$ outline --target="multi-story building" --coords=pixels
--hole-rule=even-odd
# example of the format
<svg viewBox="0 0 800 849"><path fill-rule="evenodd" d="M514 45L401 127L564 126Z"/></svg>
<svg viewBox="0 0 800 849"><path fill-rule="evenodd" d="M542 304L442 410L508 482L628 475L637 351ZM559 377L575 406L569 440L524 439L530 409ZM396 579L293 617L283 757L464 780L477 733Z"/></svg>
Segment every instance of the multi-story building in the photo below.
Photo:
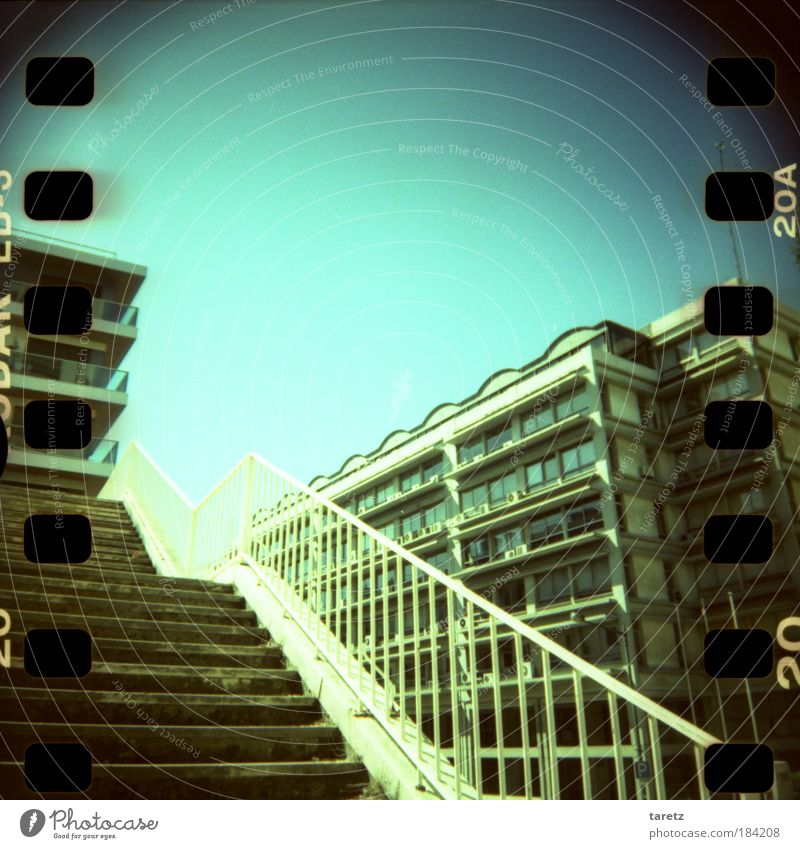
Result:
<svg viewBox="0 0 800 849"><path fill-rule="evenodd" d="M425 560L553 637L573 651L726 740L762 741L800 770L800 703L772 677L746 680L709 679L702 660L706 632L719 627L763 628L775 635L779 623L800 610L800 545L796 515L800 486L797 456L800 319L796 311L776 304L772 331L760 337L721 337L705 332L702 298L636 331L610 321L564 333L533 363L493 374L471 398L437 407L416 429L391 433L373 453L350 457L335 475L315 478L310 485ZM777 437L768 450L713 451L704 444L703 427L705 404L726 399L764 399L773 406ZM711 514L766 513L774 525L774 552L766 564L710 564L703 552L703 525ZM400 678L398 641L413 642L415 629L427 629L447 613L422 602L416 610L396 611L371 639L393 645L395 680ZM403 651L406 683L429 682L430 655ZM562 786L581 785L578 752L562 762ZM555 698L556 721L565 728L575 721L574 706ZM482 732L492 735L496 705L480 702ZM608 743L601 706L597 705L598 744ZM514 647L510 640L500 666L514 672ZM513 763L503 762L507 785L521 782ZM487 677L497 668L488 654L477 662ZM347 552L324 552L323 562L346 562ZM421 710L431 715L431 693Z"/></svg>
<svg viewBox="0 0 800 849"><path fill-rule="evenodd" d="M118 260L114 255L97 252L56 240L45 243L17 230L12 239L11 261L5 265L0 284L4 300L11 297L4 308L5 344L9 351L5 359L10 375L10 387L3 389L8 402L2 416L10 431L8 460L2 483L53 487L95 495L108 477L116 459L117 443L107 438L108 430L126 406L128 374L119 366L136 339L137 308L130 304L144 279L146 268ZM22 411L29 401L50 399L59 400L83 400L91 411L92 441L82 449L33 449L25 443ZM27 332L23 318L25 292L32 286L83 286L92 294L92 321L81 334L38 335Z"/></svg>

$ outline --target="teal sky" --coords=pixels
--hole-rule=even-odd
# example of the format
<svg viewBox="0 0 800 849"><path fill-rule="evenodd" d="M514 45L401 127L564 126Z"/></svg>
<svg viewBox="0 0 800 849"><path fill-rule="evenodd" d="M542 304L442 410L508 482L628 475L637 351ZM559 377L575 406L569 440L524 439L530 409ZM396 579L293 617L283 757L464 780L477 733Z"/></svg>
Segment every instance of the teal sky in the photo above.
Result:
<svg viewBox="0 0 800 849"><path fill-rule="evenodd" d="M507 2L238 2L144 3L2 4L3 43L20 51L4 65L2 163L16 178L5 208L20 228L104 249L150 268L139 297L139 340L123 365L131 371L129 408L111 435L124 443L136 437L193 499L199 498L250 449L304 480L334 472L350 454L372 451L392 429L416 426L434 406L472 394L492 371L531 361L564 329L608 318L637 327L685 302L674 239L658 216L652 197L659 194L684 243L693 295L736 273L727 226L704 218L702 196L705 177L720 163L715 143L724 142L727 167L741 167L734 146L753 169L772 171L792 161L797 139L785 132L780 104L765 110L704 110L685 82L704 90L707 59L731 53L724 30L710 36L685 28L669 4L569 3L532 6ZM53 226L26 220L21 206L24 174L44 168L88 170L95 180L96 210L90 221ZM86 55L97 64L96 99L86 108L45 109L23 103L23 69L28 57L58 54ZM788 240L774 237L771 221L738 228L745 275L798 307L798 273ZM215 21L200 19L227 8ZM606 187L609 199L586 176Z"/></svg>

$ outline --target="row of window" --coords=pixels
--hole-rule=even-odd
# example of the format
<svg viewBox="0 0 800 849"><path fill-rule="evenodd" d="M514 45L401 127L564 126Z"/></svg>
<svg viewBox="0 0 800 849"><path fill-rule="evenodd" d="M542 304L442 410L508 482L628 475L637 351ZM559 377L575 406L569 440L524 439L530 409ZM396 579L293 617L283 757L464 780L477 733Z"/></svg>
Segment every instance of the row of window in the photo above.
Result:
<svg viewBox="0 0 800 849"><path fill-rule="evenodd" d="M587 411L589 407L588 394L585 386L565 394L563 398L547 399L540 399L532 410L523 415L521 428L522 436L525 437L539 430L576 413ZM476 436L458 448L458 464L466 463L480 455L489 454L512 441L512 425L510 421L504 425Z"/></svg>
<svg viewBox="0 0 800 849"><path fill-rule="evenodd" d="M419 464L407 470L403 474L388 481L383 482L375 487L360 493L346 505L348 509L360 512L387 502L395 495L408 492L416 486L429 481L436 476L441 476L443 472L443 462L440 458L423 464Z"/></svg>
<svg viewBox="0 0 800 849"><path fill-rule="evenodd" d="M402 516L383 526L376 528L390 538L394 539L444 521L447 517L447 506L446 501L440 501L419 509L407 515Z"/></svg>
<svg viewBox="0 0 800 849"><path fill-rule="evenodd" d="M501 556L520 545L527 544L531 549L602 528L604 524L600 500L587 503L564 512L554 512L545 516L533 518L525 525L494 532L488 536L479 537L468 544L465 554L465 566L473 566L488 562Z"/></svg>
<svg viewBox="0 0 800 849"><path fill-rule="evenodd" d="M529 491L552 481L578 473L594 465L597 459L597 453L593 440L588 440L580 444L558 452L525 468L525 485ZM511 471L504 475L465 490L461 496L461 511L473 509L487 503L492 506L505 500L508 495L518 491L520 487L516 471Z"/></svg>

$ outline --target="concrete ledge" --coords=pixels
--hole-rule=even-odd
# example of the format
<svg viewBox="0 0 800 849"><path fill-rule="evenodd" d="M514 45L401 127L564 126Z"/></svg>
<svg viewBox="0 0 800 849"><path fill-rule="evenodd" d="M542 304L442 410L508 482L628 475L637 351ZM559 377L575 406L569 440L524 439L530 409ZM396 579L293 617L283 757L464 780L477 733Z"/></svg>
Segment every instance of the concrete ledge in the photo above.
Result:
<svg viewBox="0 0 800 849"><path fill-rule="evenodd" d="M364 764L371 776L380 786L388 798L407 800L433 800L435 796L417 789L417 771L376 720L367 716L359 716L360 702L349 688L331 668L328 662L319 658L315 645L291 618L284 616L284 609L249 567L240 565L230 567L214 578L221 583L232 583L282 650L288 662L298 671L306 687L319 700L323 709L336 724L353 752Z"/></svg>

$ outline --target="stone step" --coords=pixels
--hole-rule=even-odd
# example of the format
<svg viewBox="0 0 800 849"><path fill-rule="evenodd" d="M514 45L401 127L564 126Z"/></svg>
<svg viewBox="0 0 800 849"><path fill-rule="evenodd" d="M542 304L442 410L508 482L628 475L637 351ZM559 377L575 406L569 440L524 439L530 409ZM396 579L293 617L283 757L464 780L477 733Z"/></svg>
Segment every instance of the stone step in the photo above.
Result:
<svg viewBox="0 0 800 849"><path fill-rule="evenodd" d="M168 586L176 588L200 590L205 589L233 594L235 589L231 585L218 584L208 580L181 578L171 578L158 575L152 567L147 571L133 571L99 567L95 565L37 564L25 560L8 562L4 557L0 562L0 576L9 576L11 580L19 576L38 576L46 579L53 578L83 580L92 582L99 586L107 585L114 586L141 586L155 588Z"/></svg>
<svg viewBox="0 0 800 849"><path fill-rule="evenodd" d="M120 693L149 692L189 693L194 694L301 695L303 691L300 677L296 671L283 668L243 671L236 669L188 670L184 667L158 666L153 667L98 664L89 673L80 678L37 678L30 675L22 668L15 666L0 669L0 686L21 687L46 690L55 683L59 689L80 689L94 691L116 692L122 698Z"/></svg>
<svg viewBox="0 0 800 849"><path fill-rule="evenodd" d="M87 568L94 568L126 574L154 574L154 567L145 553L135 554L126 553L124 549L100 549L93 547L87 560L75 565ZM14 565L26 563L32 563L36 565L53 565L65 567L71 564L41 560L41 564L35 560L29 560L25 555L22 545L7 541L2 546L4 558Z"/></svg>
<svg viewBox="0 0 800 849"><path fill-rule="evenodd" d="M195 668L212 667L239 667L245 670L277 668L284 666L283 655L279 647L264 644L248 646L225 646L190 644L138 641L134 643L124 639L93 638L94 656L99 662L114 663L131 663L178 666Z"/></svg>
<svg viewBox="0 0 800 849"><path fill-rule="evenodd" d="M61 595L49 590L45 599L41 594L16 591L8 601L5 609L21 611L76 614L91 617L106 617L164 623L169 622L179 622L236 626L240 625L257 626L257 618L255 612L244 609L220 609L211 602L204 605L184 606L173 601L149 602L138 600L105 599L74 595L70 596Z"/></svg>
<svg viewBox="0 0 800 849"><path fill-rule="evenodd" d="M183 581L165 577L159 578L157 586L145 586L141 584L116 584L66 577L44 577L39 574L27 574L0 572L0 598L5 598L17 592L45 593L86 599L99 598L123 601L162 602L173 602L177 605L192 606L213 605L224 610L245 609L245 599L232 594L232 587L225 585L213 585L196 588L193 583L187 588Z"/></svg>
<svg viewBox="0 0 800 849"><path fill-rule="evenodd" d="M46 794L46 800L71 799L236 799L352 799L362 794L369 782L369 776L362 764L352 761L331 761L268 763L255 762L238 765L179 764L173 763L146 765L94 764L91 788L82 793ZM5 798L41 800L43 795L26 787L22 763L5 761L0 764L0 785L5 789Z"/></svg>
<svg viewBox="0 0 800 849"><path fill-rule="evenodd" d="M45 722L126 724L131 722L131 713L140 709L162 725L195 725L227 728L242 725L291 725L316 723L322 719L319 703L312 697L303 695L227 695L154 693L129 691L123 698L118 691L104 692L62 688L58 682L50 681L50 689L33 688L27 685L19 687L3 698L3 721L24 721L32 724Z"/></svg>
<svg viewBox="0 0 800 849"><path fill-rule="evenodd" d="M34 727L24 722L4 722L3 729L2 760L24 761L25 750L33 743L53 741L68 743L80 743L87 748L97 763L111 762L121 764L186 763L235 765L251 761L264 762L305 762L315 760L331 761L344 758L345 748L340 732L333 725L271 726L242 726L234 728L205 727L193 725L162 725L144 712L138 718L136 710L132 710L127 724L117 724L113 728L100 724L80 724L67 727L58 723L41 723Z"/></svg>
<svg viewBox="0 0 800 849"><path fill-rule="evenodd" d="M48 487L15 486L4 484L0 488L0 507L7 503L11 504L15 503L47 506L51 509L58 503L72 507L81 505L125 512L125 508L121 501L101 499L80 494L63 491L56 491Z"/></svg>
<svg viewBox="0 0 800 849"><path fill-rule="evenodd" d="M24 636L27 630L34 628L84 628L94 637L127 638L134 643L139 640L149 641L160 640L171 643L213 645L259 645L265 642L265 632L260 628L241 625L219 625L190 622L152 622L142 619L111 619L107 617L85 616L77 612L72 614L62 613L49 614L42 611L20 611L14 609L13 598L3 602L11 618L10 636Z"/></svg>

